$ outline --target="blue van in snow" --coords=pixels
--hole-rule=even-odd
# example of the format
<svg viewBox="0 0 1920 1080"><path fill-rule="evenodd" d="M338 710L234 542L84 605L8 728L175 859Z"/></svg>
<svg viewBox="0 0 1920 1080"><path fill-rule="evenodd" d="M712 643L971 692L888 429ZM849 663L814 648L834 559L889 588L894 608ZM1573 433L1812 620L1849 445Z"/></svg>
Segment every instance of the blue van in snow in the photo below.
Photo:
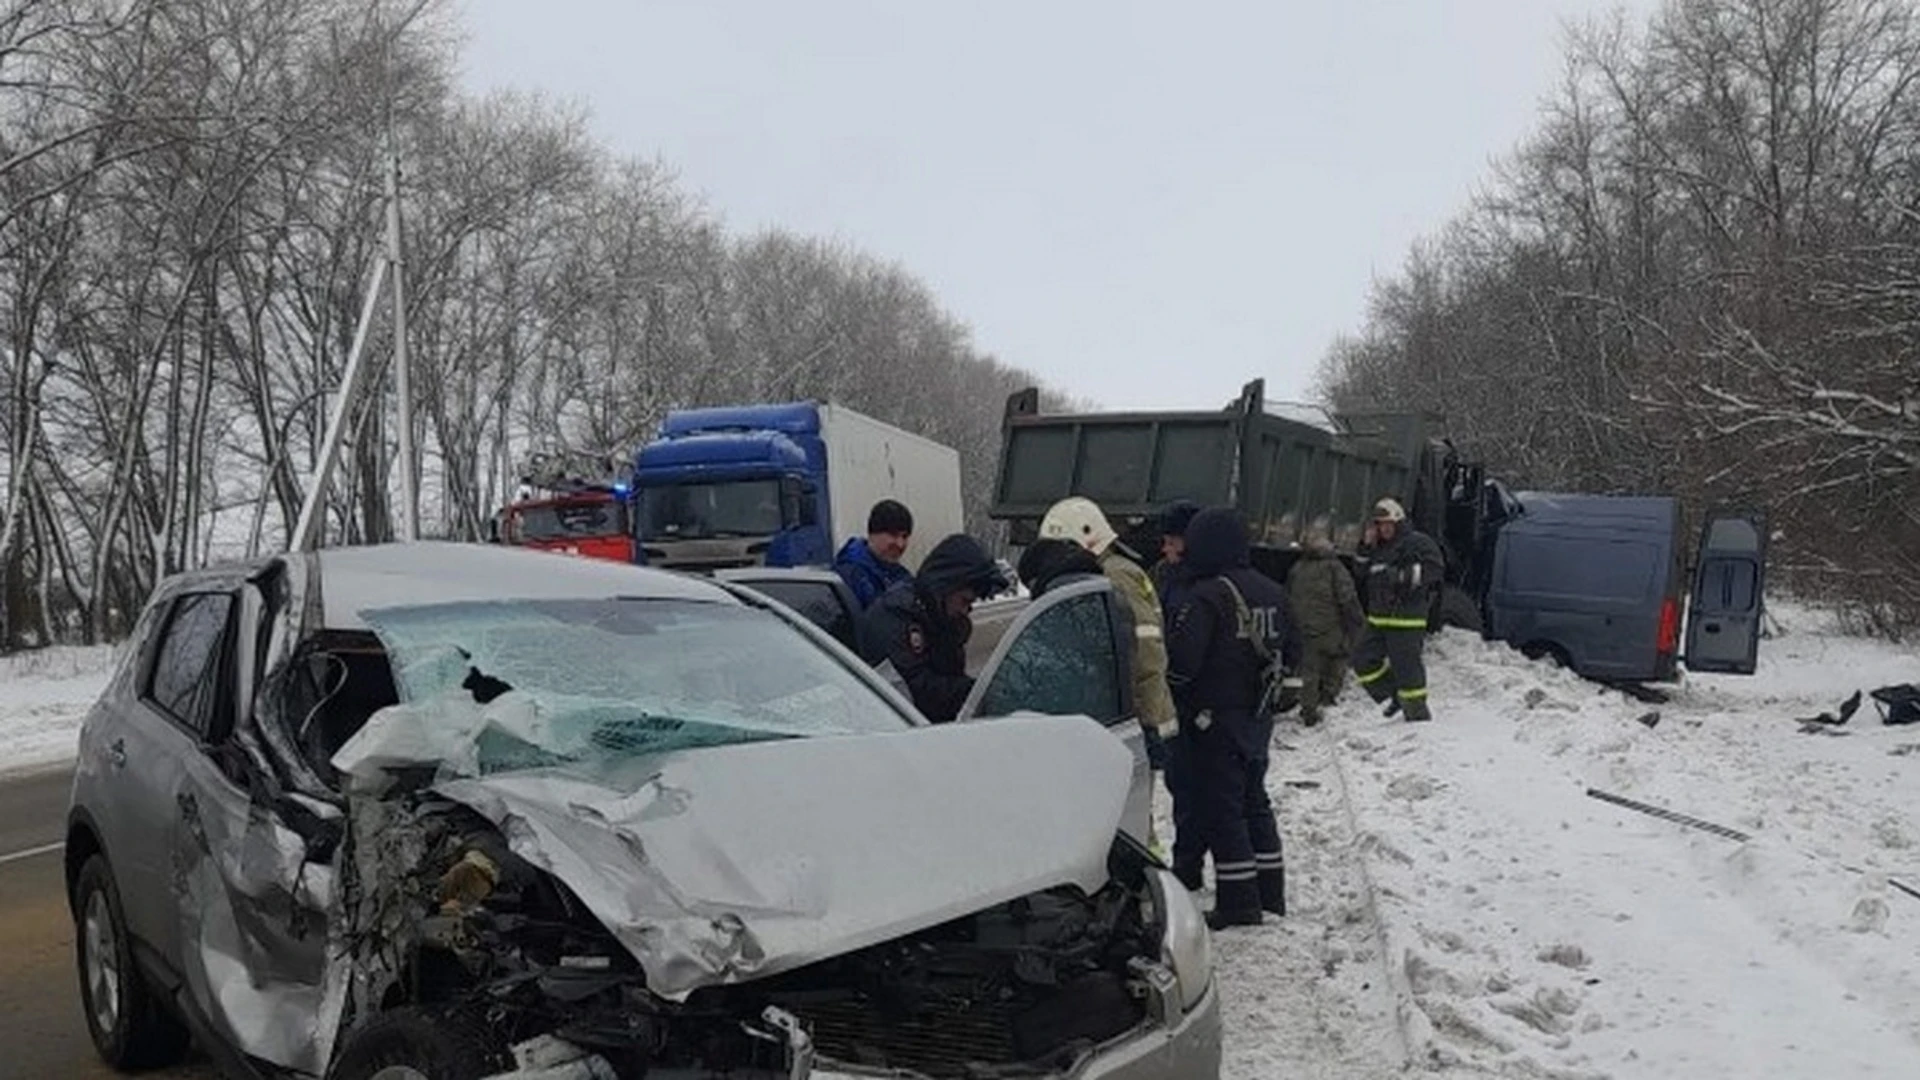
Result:
<svg viewBox="0 0 1920 1080"><path fill-rule="evenodd" d="M1513 496L1510 516L1499 527L1484 599L1487 637L1512 644L1532 656L1551 656L1583 676L1609 682L1671 681L1683 660L1690 671L1749 674L1755 670L1763 604L1766 537L1762 521L1751 515L1715 515L1707 521L1693 559L1694 575L1689 589L1679 503L1671 497L1600 496L1531 492Z"/></svg>

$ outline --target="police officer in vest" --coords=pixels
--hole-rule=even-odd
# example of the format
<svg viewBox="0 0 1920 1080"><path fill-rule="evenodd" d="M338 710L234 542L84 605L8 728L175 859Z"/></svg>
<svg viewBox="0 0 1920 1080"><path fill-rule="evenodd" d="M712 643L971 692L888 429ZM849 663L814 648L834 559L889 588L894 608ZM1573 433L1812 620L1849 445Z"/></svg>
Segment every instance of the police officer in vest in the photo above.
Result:
<svg viewBox="0 0 1920 1080"><path fill-rule="evenodd" d="M1180 713L1179 751L1190 766L1186 794L1197 801L1198 835L1181 828L1175 837L1174 870L1189 887L1199 886L1202 860L1210 849L1215 861L1216 905L1207 920L1213 929L1261 923L1264 912L1285 915L1284 872L1280 837L1265 783L1274 721L1266 675L1277 660L1289 670L1299 661L1300 642L1292 626L1285 589L1251 567L1247 527L1233 510L1216 508L1197 513L1186 530L1184 559L1189 585L1168 637L1170 678Z"/></svg>
<svg viewBox="0 0 1920 1080"><path fill-rule="evenodd" d="M1436 542L1407 523L1405 511L1398 502L1388 497L1378 502L1360 552L1364 567L1364 598L1367 615L1367 629L1351 661L1358 682L1377 703L1388 704L1387 715L1403 712L1408 721L1431 720L1423 652L1434 593L1444 585L1445 557Z"/></svg>

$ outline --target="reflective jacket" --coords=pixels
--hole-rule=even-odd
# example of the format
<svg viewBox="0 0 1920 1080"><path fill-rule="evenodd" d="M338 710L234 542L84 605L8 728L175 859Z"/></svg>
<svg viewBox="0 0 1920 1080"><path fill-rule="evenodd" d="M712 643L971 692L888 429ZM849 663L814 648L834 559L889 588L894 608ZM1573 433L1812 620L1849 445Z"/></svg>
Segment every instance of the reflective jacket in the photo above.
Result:
<svg viewBox="0 0 1920 1080"><path fill-rule="evenodd" d="M1402 523L1392 542L1361 551L1365 564L1365 600L1369 625L1379 629L1426 630L1434 594L1444 585L1445 555L1431 538Z"/></svg>
<svg viewBox="0 0 1920 1080"><path fill-rule="evenodd" d="M1132 613L1135 645L1132 660L1135 712L1143 726L1154 730L1177 720L1174 705L1167 681L1168 662L1161 604L1146 570L1115 547L1099 557L1099 566Z"/></svg>

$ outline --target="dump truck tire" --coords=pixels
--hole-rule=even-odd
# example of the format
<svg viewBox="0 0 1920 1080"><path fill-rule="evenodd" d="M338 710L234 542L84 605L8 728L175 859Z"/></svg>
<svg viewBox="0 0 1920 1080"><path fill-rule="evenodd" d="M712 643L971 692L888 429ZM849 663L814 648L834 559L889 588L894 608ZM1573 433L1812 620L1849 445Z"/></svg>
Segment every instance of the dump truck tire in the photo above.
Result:
<svg viewBox="0 0 1920 1080"><path fill-rule="evenodd" d="M1484 634L1484 622L1477 604L1467 592L1454 586L1444 586L1439 600L1437 618L1431 621L1434 627L1451 626L1470 631L1477 634Z"/></svg>

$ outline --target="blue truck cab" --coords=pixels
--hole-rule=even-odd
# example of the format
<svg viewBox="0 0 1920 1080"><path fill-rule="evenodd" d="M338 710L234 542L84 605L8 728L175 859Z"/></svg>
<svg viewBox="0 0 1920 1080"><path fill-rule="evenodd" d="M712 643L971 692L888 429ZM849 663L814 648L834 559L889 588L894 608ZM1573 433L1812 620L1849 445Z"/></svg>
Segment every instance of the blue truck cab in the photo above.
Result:
<svg viewBox="0 0 1920 1080"><path fill-rule="evenodd" d="M632 480L636 560L651 565L700 573L752 567L823 567L830 564L841 540L864 533L870 508L881 499L899 500L911 509L919 535L933 539L911 546L903 564L916 570L920 552L938 538L963 529L959 456L954 449L832 403L798 402L674 411L664 419L657 438L637 452Z"/></svg>
<svg viewBox="0 0 1920 1080"><path fill-rule="evenodd" d="M827 454L817 405L800 403L682 410L668 414L656 439L637 451L633 476L633 515L637 561L661 567L707 570L760 565L785 566L821 565L831 561L834 540L827 531L826 483Z"/></svg>

